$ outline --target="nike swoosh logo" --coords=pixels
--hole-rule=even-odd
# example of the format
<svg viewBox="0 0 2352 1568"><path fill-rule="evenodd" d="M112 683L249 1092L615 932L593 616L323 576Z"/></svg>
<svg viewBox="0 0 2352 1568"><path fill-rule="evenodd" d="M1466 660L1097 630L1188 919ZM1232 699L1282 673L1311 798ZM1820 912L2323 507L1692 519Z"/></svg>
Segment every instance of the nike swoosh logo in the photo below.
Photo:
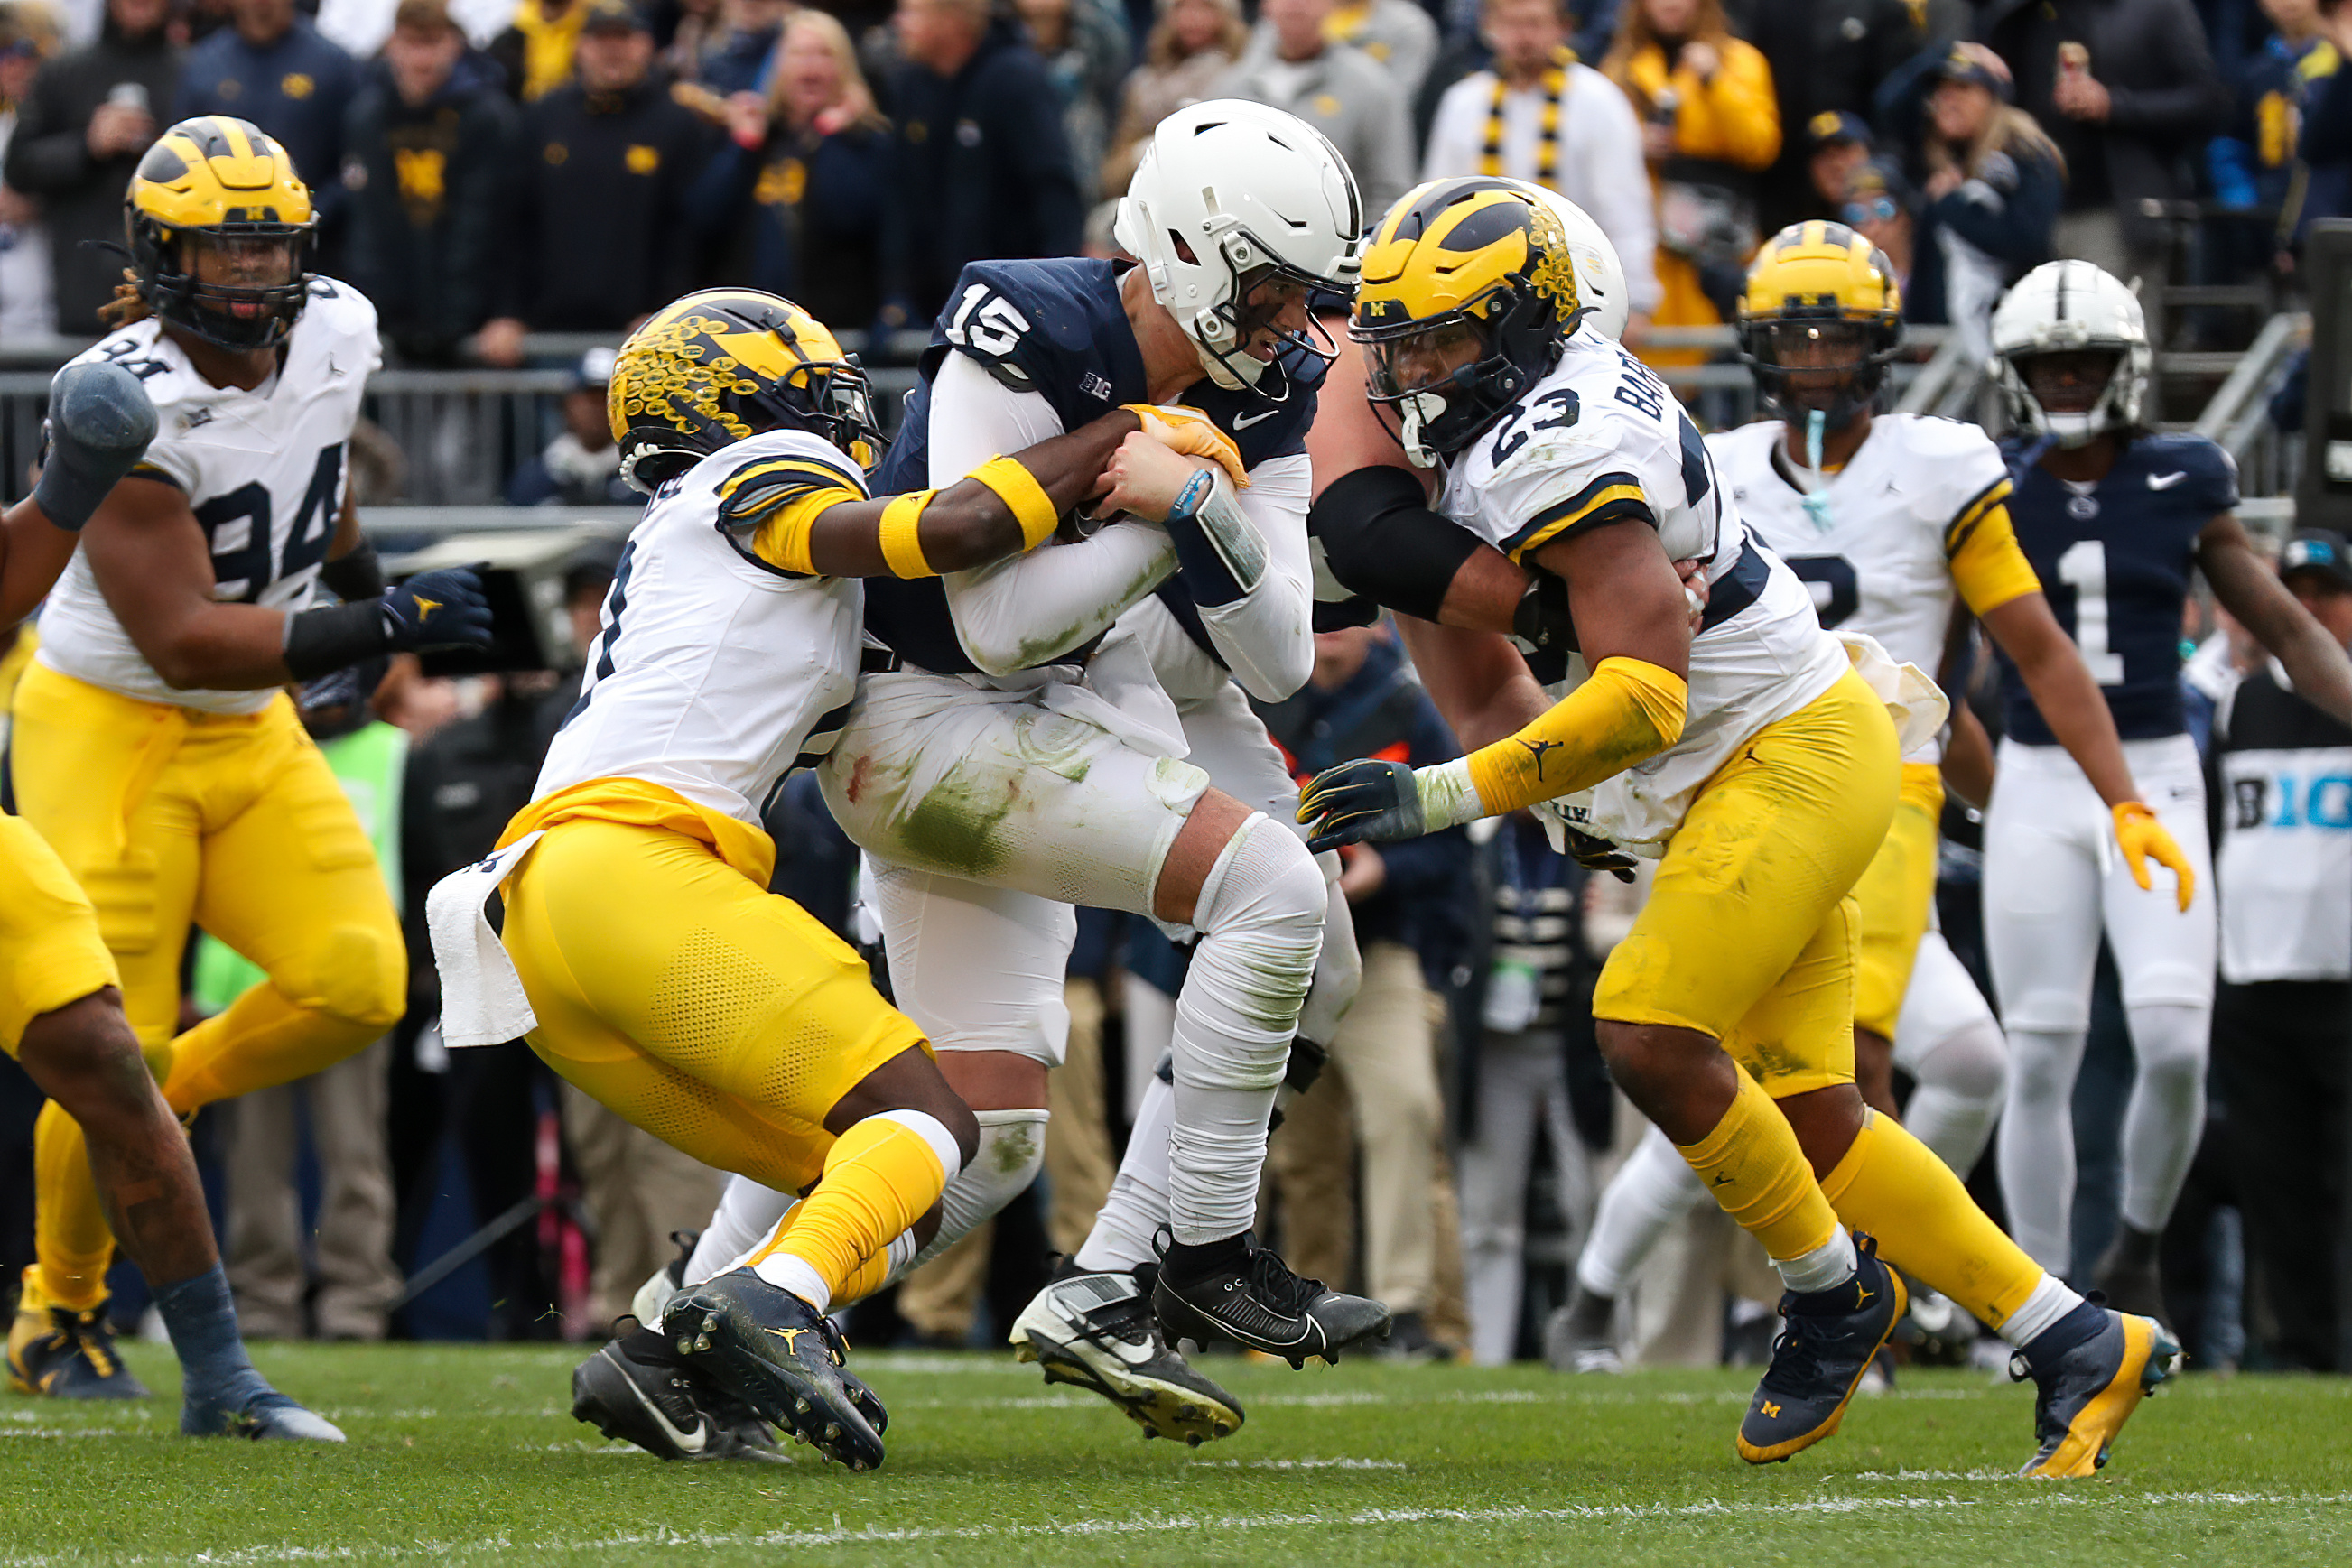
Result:
<svg viewBox="0 0 2352 1568"><path fill-rule="evenodd" d="M1151 1360L1154 1353L1150 1344L1131 1344L1125 1341L1114 1340L1109 1343L1109 1349L1125 1364L1135 1367L1140 1367Z"/></svg>
<svg viewBox="0 0 2352 1568"><path fill-rule="evenodd" d="M1232 428L1236 432L1249 427L1271 418L1282 411L1278 409L1270 409L1251 415L1235 417L1231 421Z"/></svg>
<svg viewBox="0 0 2352 1568"><path fill-rule="evenodd" d="M2148 475L2147 486L2153 491L2160 491L2168 489L2188 477L2184 470L2164 475Z"/></svg>
<svg viewBox="0 0 2352 1568"><path fill-rule="evenodd" d="M698 1422L692 1434L682 1431L667 1417L656 1404L651 1400L631 1381L629 1386L632 1394L668 1437L686 1454L698 1455L703 1452L708 1443L707 1423Z"/></svg>

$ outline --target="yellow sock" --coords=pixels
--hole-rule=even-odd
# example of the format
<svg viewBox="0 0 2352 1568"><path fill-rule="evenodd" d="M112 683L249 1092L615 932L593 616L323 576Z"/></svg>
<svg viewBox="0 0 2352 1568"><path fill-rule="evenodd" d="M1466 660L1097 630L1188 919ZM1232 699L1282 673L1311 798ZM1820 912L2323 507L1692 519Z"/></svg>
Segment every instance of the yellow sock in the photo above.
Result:
<svg viewBox="0 0 2352 1568"><path fill-rule="evenodd" d="M1736 1099L1714 1129L1699 1144L1676 1146L1724 1210L1761 1243L1774 1261L1788 1261L1827 1245L1837 1229L1837 1217L1814 1178L1792 1128L1763 1089L1742 1070Z"/></svg>
<svg viewBox="0 0 2352 1568"><path fill-rule="evenodd" d="M950 1174L932 1139L898 1117L920 1113L897 1113L860 1120L833 1145L818 1186L749 1262L764 1278L775 1272L760 1266L772 1259L795 1259L823 1282L828 1300L813 1303L822 1310L844 1296L875 1260L885 1257L888 1245L938 1200ZM941 1127L939 1139L953 1148Z"/></svg>
<svg viewBox="0 0 2352 1568"><path fill-rule="evenodd" d="M879 1292L887 1282L893 1261L893 1249L902 1245L897 1238L892 1243L867 1257L832 1292L832 1308L845 1308ZM798 1221L807 1204L800 1203L789 1209L759 1254L762 1260L778 1252L784 1236ZM912 1234L903 1233L903 1246L911 1257L914 1245Z"/></svg>
<svg viewBox="0 0 2352 1568"><path fill-rule="evenodd" d="M113 1239L92 1176L83 1129L56 1102L44 1105L37 1123L35 1143L36 1253L40 1293L47 1303L80 1312L95 1307L107 1298L105 1278L113 1250Z"/></svg>
<svg viewBox="0 0 2352 1568"><path fill-rule="evenodd" d="M2020 1308L2042 1278L2044 1270L1990 1220L1948 1166L1897 1122L1865 1110L1864 1124L1845 1155L1820 1186L1848 1228L1873 1235L1882 1259L1957 1302L1996 1330Z"/></svg>

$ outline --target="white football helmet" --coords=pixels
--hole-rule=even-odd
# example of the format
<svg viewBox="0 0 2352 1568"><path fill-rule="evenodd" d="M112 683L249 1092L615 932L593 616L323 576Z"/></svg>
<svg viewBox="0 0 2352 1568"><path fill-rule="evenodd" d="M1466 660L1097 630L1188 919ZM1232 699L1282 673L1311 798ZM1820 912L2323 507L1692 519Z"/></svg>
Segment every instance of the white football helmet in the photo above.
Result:
<svg viewBox="0 0 2352 1568"><path fill-rule="evenodd" d="M2014 285L1998 305L1991 321L1992 361L1989 369L2018 426L2035 436L2049 435L2064 447L2083 446L2108 429L2130 429L2138 423L2151 371L2153 358L2141 307L2127 285L2086 260L2060 260L2038 267ZM2030 391L2018 361L2041 353L2108 350L2117 356L2114 373L2093 407L2083 413L2047 413Z"/></svg>
<svg viewBox="0 0 2352 1568"><path fill-rule="evenodd" d="M1580 302L1587 308L1580 324L1612 340L1621 339L1630 314L1630 298L1624 269L1611 240L1589 214L1561 193L1523 182L1510 181L1549 207L1561 219L1577 277Z"/></svg>
<svg viewBox="0 0 2352 1568"><path fill-rule="evenodd" d="M1240 309L1244 277L1270 267L1284 278L1352 298L1357 281L1364 215L1355 183L1341 155L1319 131L1286 112L1238 99L1216 99L1181 109L1160 121L1117 210L1113 237L1142 264L1155 298L1194 342L1208 376L1228 391L1257 386L1268 365L1242 351L1246 334ZM1331 357L1325 349L1296 334L1295 344ZM1265 394L1277 402L1288 392L1286 381Z"/></svg>

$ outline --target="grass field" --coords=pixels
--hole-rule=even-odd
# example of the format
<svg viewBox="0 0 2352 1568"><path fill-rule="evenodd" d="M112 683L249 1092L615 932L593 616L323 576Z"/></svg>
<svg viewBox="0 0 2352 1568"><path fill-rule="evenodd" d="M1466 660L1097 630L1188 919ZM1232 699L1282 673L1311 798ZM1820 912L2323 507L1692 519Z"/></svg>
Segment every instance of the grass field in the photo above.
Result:
<svg viewBox="0 0 2352 1568"><path fill-rule="evenodd" d="M0 1394L0 1564L482 1562L1048 1564L1105 1562L1292 1563L1574 1563L1989 1564L2016 1562L2343 1563L2352 1560L2352 1380L2188 1378L2144 1406L2098 1480L2030 1484L2007 1478L2030 1450L2032 1391L1965 1373L1911 1373L1898 1394L1857 1404L1842 1435L1789 1465L1751 1471L1732 1455L1731 1433L1752 1385L1747 1373L1665 1373L1567 1380L1535 1369L1412 1368L1354 1364L1331 1371L1214 1365L1250 1409L1242 1433L1200 1451L1153 1442L1092 1397L1045 1387L1007 1356L863 1355L856 1362L892 1410L887 1468L863 1478L820 1464L669 1466L600 1439L568 1416L570 1347L262 1346L264 1371L346 1427L347 1448L186 1442L173 1435L176 1396L142 1406L68 1406ZM138 1346L133 1365L159 1391L177 1386L169 1354Z"/></svg>

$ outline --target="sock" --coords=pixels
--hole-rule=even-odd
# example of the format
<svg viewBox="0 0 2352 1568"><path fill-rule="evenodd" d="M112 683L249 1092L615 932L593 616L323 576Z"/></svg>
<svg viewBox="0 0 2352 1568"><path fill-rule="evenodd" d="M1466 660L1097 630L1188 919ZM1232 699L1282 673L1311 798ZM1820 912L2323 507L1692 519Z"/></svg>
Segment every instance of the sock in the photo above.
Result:
<svg viewBox="0 0 2352 1568"><path fill-rule="evenodd" d="M1192 924L1203 933L1179 995L1173 1041L1174 1114L1171 1144L1170 1227L1177 1243L1198 1245L1238 1236L1252 1226L1266 1150L1267 1125L1320 944L1329 890L1321 870L1297 836L1259 813L1247 820L1222 851L1195 901Z"/></svg>
<svg viewBox="0 0 2352 1568"><path fill-rule="evenodd" d="M1218 1272L1242 1270L1247 1265L1246 1232L1202 1244L1172 1243L1162 1259L1164 1275L1172 1286L1184 1286Z"/></svg>
<svg viewBox="0 0 2352 1568"><path fill-rule="evenodd" d="M823 1177L810 1197L795 1207L769 1243L749 1263L765 1281L801 1296L823 1312L868 1260L880 1253L938 1200L947 1181L961 1167L961 1154L951 1134L937 1119L919 1111L896 1110L863 1119L838 1138L827 1155Z"/></svg>
<svg viewBox="0 0 2352 1568"><path fill-rule="evenodd" d="M940 1200L941 1221L931 1239L914 1256L910 1267L927 1265L992 1218L1032 1185L1043 1165L1045 1139L1051 1115L1044 1107L975 1111L981 1137L974 1159L948 1181Z"/></svg>
<svg viewBox="0 0 2352 1568"><path fill-rule="evenodd" d="M1881 1258L1964 1307L1997 1331L2025 1303L2045 1275L2042 1268L1986 1217L1948 1167L1897 1122L1865 1109L1864 1124L1843 1158L1820 1186L1845 1224L1876 1238Z"/></svg>
<svg viewBox="0 0 2352 1568"><path fill-rule="evenodd" d="M92 1176L83 1129L53 1100L41 1107L36 1126L34 1167L37 1284L40 1301L78 1312L89 1311L107 1301L106 1273L113 1253L113 1240Z"/></svg>
<svg viewBox="0 0 2352 1568"><path fill-rule="evenodd" d="M1906 1126L1965 1181L1982 1154L2000 1115L2006 1075L2006 1052L1998 1025L1981 1018L1940 1041L1919 1061L1916 1073L1916 1087L1902 1116Z"/></svg>
<svg viewBox="0 0 2352 1568"><path fill-rule="evenodd" d="M1671 1225L1706 1201L1706 1188L1664 1134L1652 1127L1609 1184L1598 1205L1591 1235L1576 1263L1576 1281L1591 1295L1613 1299L1621 1293Z"/></svg>
<svg viewBox="0 0 2352 1568"><path fill-rule="evenodd" d="M1698 1144L1676 1147L1722 1209L1759 1241L1774 1262L1802 1258L1829 1244L1839 1221L1813 1176L1791 1126L1757 1082L1741 1070L1735 1099L1715 1127Z"/></svg>
<svg viewBox="0 0 2352 1568"><path fill-rule="evenodd" d="M247 1408L256 1396L273 1392L253 1364L242 1343L224 1269L216 1263L208 1272L158 1289L153 1301L184 1371L184 1430L218 1430L218 1419L206 1422L199 1412L215 1416L232 1415Z"/></svg>
<svg viewBox="0 0 2352 1568"><path fill-rule="evenodd" d="M2011 1069L1997 1147L1998 1170L2011 1231L2020 1247L2045 1268L2063 1272L2071 1267L2071 1212L2076 1177L2072 1105L2073 1090L2085 1047L2086 1031L2027 1030L2012 1026L2007 1030Z"/></svg>
<svg viewBox="0 0 2352 1568"><path fill-rule="evenodd" d="M730 1179L684 1270L682 1284L699 1284L741 1261L772 1237L799 1199L738 1175Z"/></svg>
<svg viewBox="0 0 2352 1568"><path fill-rule="evenodd" d="M2166 1228L2203 1134L2206 1113L2205 1091L2210 1030L2210 1008L2175 1005L2140 1005L2126 1009L2137 1068L2123 1123L2121 1218L2140 1231L2161 1233Z"/></svg>
<svg viewBox="0 0 2352 1568"><path fill-rule="evenodd" d="M2023 1349L2056 1325L2087 1309L2085 1301L2055 1276L2045 1273L2023 1303L1997 1329L2003 1340L2015 1348ZM2089 1319L2077 1318L2076 1327L2086 1322L2095 1329L2105 1322L2105 1313L2092 1307Z"/></svg>
<svg viewBox="0 0 2352 1568"><path fill-rule="evenodd" d="M1090 1270L1129 1270L1156 1258L1151 1239L1169 1219L1170 1138L1175 1101L1172 1087L1155 1074L1149 1080L1113 1185L1089 1234L1074 1259L1079 1268Z"/></svg>
<svg viewBox="0 0 2352 1568"><path fill-rule="evenodd" d="M1854 1287L1858 1281L1858 1254L1848 1231L1841 1225L1822 1245L1797 1258L1773 1260L1773 1266L1789 1292L1815 1297L1845 1287ZM1840 1303L1833 1310L1854 1310Z"/></svg>

